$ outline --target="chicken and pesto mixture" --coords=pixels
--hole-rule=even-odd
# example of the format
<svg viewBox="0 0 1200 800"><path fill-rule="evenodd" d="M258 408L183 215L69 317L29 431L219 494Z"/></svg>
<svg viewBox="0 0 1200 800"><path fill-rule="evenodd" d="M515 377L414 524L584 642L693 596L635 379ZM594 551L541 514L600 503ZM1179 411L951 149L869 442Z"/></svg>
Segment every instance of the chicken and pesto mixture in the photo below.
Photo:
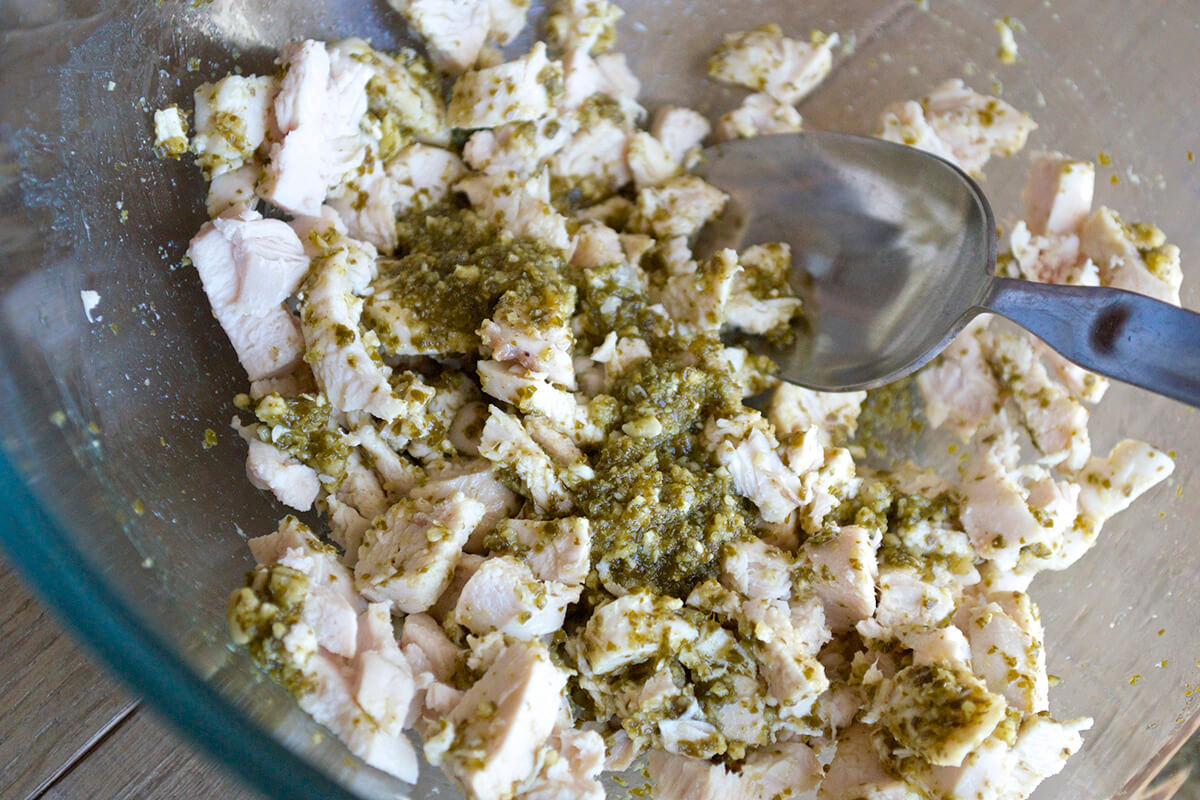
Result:
<svg viewBox="0 0 1200 800"><path fill-rule="evenodd" d="M473 800L600 800L603 774L643 762L658 800L926 798L1023 799L1079 749L1091 721L1050 715L1044 632L1027 587L1039 571L1066 569L1094 545L1104 523L1172 471L1172 460L1149 444L1127 440L1093 454L1087 420L1107 385L1024 334L982 318L916 379L927 425L960 438L958 469L871 469L855 436L864 393L819 393L776 381L770 361L724 342L723 333L786 339L805 310L788 286L789 246L767 241L698 258L689 243L727 201L722 190L689 173L705 143L802 129L795 104L820 84L838 55L836 34L790 38L776 26L727 34L707 65L712 79L749 89L742 103L713 122L688 107L641 107L638 80L614 45L619 9L606 0L560 0L546 20L546 41L507 61L501 51L526 25L525 0L392 0L427 50L378 51L362 40L292 42L271 75L230 75L196 89L191 117L175 107L155 115L161 154L193 154L209 182L208 214L187 253L250 381L233 424L246 442L248 479L311 522L290 515L249 545L259 566L228 601L230 634L363 762L411 782L418 777L417 747ZM1009 227L1000 271L1035 281L1124 287L1178 304L1179 252L1158 229L1093 206L1094 166L1059 153L1033 153L1021 220ZM977 175L991 156L1017 153L1036 124L1013 106L952 81L882 111L878 135L935 153Z"/></svg>

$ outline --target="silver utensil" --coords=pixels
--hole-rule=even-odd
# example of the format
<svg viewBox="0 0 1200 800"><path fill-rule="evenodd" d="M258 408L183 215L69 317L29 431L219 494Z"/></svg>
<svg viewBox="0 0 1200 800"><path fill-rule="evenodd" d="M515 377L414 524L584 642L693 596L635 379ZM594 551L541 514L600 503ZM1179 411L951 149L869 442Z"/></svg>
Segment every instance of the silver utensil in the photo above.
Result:
<svg viewBox="0 0 1200 800"><path fill-rule="evenodd" d="M819 390L844 391L876 387L901 378L931 361L980 312L994 312L1025 328L1074 363L1106 376L1200 407L1200 315L1141 295L1111 288L1052 285L995 276L996 230L991 207L977 184L954 165L919 150L872 138L820 132L743 139L707 149L697 173L732 196L724 214L704 232L697 250L769 241L789 242L794 252L792 283L805 302L805 326L795 346L773 349L763 341L750 345L776 359L785 380Z"/></svg>

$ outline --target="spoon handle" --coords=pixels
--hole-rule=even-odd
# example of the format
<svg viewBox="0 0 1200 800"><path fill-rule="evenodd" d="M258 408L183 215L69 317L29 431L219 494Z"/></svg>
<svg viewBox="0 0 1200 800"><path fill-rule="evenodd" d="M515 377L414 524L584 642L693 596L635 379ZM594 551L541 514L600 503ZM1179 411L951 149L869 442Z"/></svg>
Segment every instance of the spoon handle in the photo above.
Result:
<svg viewBox="0 0 1200 800"><path fill-rule="evenodd" d="M1136 293L1112 288L1052 285L997 277L980 306L1009 319L1035 335L1072 362L1097 373L1200 407L1200 315Z"/></svg>

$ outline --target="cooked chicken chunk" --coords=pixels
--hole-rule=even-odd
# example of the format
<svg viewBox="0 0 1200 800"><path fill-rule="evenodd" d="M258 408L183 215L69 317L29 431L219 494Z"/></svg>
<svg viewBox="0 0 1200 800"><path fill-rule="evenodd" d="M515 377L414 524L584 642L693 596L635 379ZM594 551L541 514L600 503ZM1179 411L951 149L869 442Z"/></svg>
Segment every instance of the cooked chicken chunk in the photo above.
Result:
<svg viewBox="0 0 1200 800"><path fill-rule="evenodd" d="M547 39L551 44L561 50L599 53L612 48L616 39L616 24L624 12L615 4L606 0L558 0L546 22Z"/></svg>
<svg viewBox="0 0 1200 800"><path fill-rule="evenodd" d="M406 499L395 504L364 535L355 567L355 585L364 597L376 602L392 601L397 609L406 613L418 613L429 609L448 586L456 563L470 534L484 513L484 504L456 492L451 498L437 501Z"/></svg>
<svg viewBox="0 0 1200 800"><path fill-rule="evenodd" d="M1023 147L1029 134L1037 126L1028 116L1001 100L976 93L956 78L942 84L917 104L909 102L888 107L882 119L881 136L885 139L916 147L951 161L967 172L978 175L993 155L1012 155Z"/></svg>
<svg viewBox="0 0 1200 800"><path fill-rule="evenodd" d="M832 68L832 51L839 41L838 35L824 36L815 35L811 43L800 42L784 37L778 25L770 24L751 31L726 35L721 46L708 61L708 74L721 81L743 86L757 92L765 92L781 103L791 105L806 97L826 76Z"/></svg>
<svg viewBox="0 0 1200 800"><path fill-rule="evenodd" d="M214 314L225 331L251 381L278 376L291 371L299 361L303 342L298 323L283 306L283 301L293 293L309 268L309 260L298 237L286 224L277 220L265 219L255 211L235 209L203 225L189 245L188 256L199 274Z"/></svg>
<svg viewBox="0 0 1200 800"><path fill-rule="evenodd" d="M196 155L198 164L210 179L236 170L254 161L255 154L266 138L273 99L279 87L275 77L229 75L219 81L200 85L194 92L194 116L195 130L192 140L192 150Z"/></svg>
<svg viewBox="0 0 1200 800"><path fill-rule="evenodd" d="M452 127L466 129L495 127L507 123L536 120L546 115L552 108L563 79L562 64L547 58L545 45L537 42L528 54L510 62L465 73L456 81L447 114L448 122Z"/></svg>
<svg viewBox="0 0 1200 800"><path fill-rule="evenodd" d="M560 629L568 606L579 598L581 586L569 587L554 580L544 581L536 578L529 564L510 555L487 558L476 570L462 589L451 619L477 635L496 631L515 638L526 640L552 633Z"/></svg>
<svg viewBox="0 0 1200 800"><path fill-rule="evenodd" d="M1095 168L1090 162L1076 160L1057 152L1038 152L1033 155L1026 183L1021 197L1025 208L1025 221L1034 235L1053 234L1061 235L1077 233L1091 210L1095 180Z"/></svg>
<svg viewBox="0 0 1200 800"><path fill-rule="evenodd" d="M474 65L487 36L491 22L490 0L389 0L389 4L403 15L418 33L424 38L436 66L441 70L455 74L463 72Z"/></svg>
<svg viewBox="0 0 1200 800"><path fill-rule="evenodd" d="M682 107L668 105L660 107L655 113L650 128L651 135L660 142L671 160L676 163L687 166L695 157L704 140L712 130L712 126L704 116L694 110Z"/></svg>
<svg viewBox="0 0 1200 800"><path fill-rule="evenodd" d="M294 215L318 216L328 190L362 164L367 149L359 131L359 125L368 108L367 85L372 76L370 68L348 53L327 51L324 43L307 40L286 45L281 51L281 60L287 70L274 101L274 132L269 159L259 189L261 197Z"/></svg>
<svg viewBox="0 0 1200 800"><path fill-rule="evenodd" d="M463 786L468 795L479 800L501 800L512 795L517 786L534 775L538 767L538 753L553 730L566 678L551 662L549 653L541 643L515 643L508 646L480 680L471 687L448 715L441 737L449 740L449 749L437 759ZM433 755L427 742L426 755Z"/></svg>
<svg viewBox="0 0 1200 800"><path fill-rule="evenodd" d="M803 129L801 114L790 104L780 102L767 93L755 93L746 97L739 107L722 115L716 127L715 138L720 142L771 134L798 133Z"/></svg>
<svg viewBox="0 0 1200 800"><path fill-rule="evenodd" d="M316 471L277 447L258 438L257 431L258 425L243 428L235 417L233 426L248 444L246 467L247 478L254 487L266 491L270 491L281 503L299 511L308 511L320 492L320 480Z"/></svg>
<svg viewBox="0 0 1200 800"><path fill-rule="evenodd" d="M1179 289L1182 279L1179 248L1166 242L1166 238L1162 231L1153 225L1141 224L1128 225L1112 210L1103 206L1091 214L1084 223L1080 235L1082 253L1098 265L1102 284L1143 294L1174 305L1180 305Z"/></svg>

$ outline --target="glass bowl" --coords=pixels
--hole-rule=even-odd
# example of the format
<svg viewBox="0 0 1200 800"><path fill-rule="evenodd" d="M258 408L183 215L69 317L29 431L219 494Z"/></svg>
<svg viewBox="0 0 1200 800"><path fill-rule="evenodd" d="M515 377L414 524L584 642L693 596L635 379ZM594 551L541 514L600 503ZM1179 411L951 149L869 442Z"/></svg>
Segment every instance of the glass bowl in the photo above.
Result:
<svg viewBox="0 0 1200 800"><path fill-rule="evenodd" d="M358 763L226 640L223 598L252 564L244 538L268 532L282 512L243 480L243 448L226 426L244 377L208 309L195 272L181 264L186 241L204 219L202 180L188 163L155 160L151 148L151 111L176 102L188 108L193 87L234 67L269 69L273 49L292 38L369 35L380 48L408 42L398 18L381 0L158 2L140 0L0 0L0 540L17 569L109 666L187 735L268 795L293 798L452 796L455 791L431 768L414 790ZM681 101L713 115L733 106L741 94L704 79L704 61L724 33L776 20L789 32L839 31L847 43L826 85L800 106L808 127L870 133L883 106L957 76L1030 112L1040 124L1027 149L1061 149L1083 158L1112 157L1099 171L1097 198L1132 219L1155 221L1190 257L1200 253L1200 174L1187 151L1200 149L1195 0L1067 0L962 1L853 0L659 0L628 6L619 42L643 82L646 106ZM1193 542L1200 492L1192 493L1200 426L1192 409L1118 385L1092 418L1096 450L1103 452L1123 435L1141 438L1179 455L1175 476L1107 525L1098 546L1071 571L1039 577L1032 588L1047 628L1050 672L1062 679L1051 701L1059 717L1093 715L1097 721L1081 754L1036 797L1124 797L1153 776L1200 720L1190 690L1199 682L1200 550ZM1020 156L990 164L985 185L1001 220L1014 211L1026 161ZM1018 19L1019 63L1002 66L993 21L1003 15ZM1200 306L1200 280L1193 276L1182 289L1185 305ZM91 322L83 311L81 289L100 293Z"/></svg>

